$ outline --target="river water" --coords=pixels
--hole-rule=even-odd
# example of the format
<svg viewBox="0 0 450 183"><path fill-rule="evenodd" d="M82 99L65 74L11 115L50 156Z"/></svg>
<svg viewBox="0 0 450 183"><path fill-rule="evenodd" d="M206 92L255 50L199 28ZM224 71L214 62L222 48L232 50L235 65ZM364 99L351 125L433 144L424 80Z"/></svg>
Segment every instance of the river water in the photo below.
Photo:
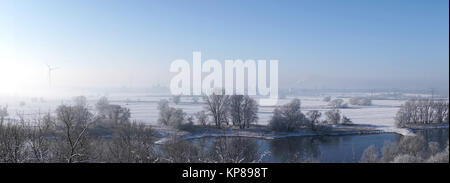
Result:
<svg viewBox="0 0 450 183"><path fill-rule="evenodd" d="M290 137L271 140L257 139L247 139L248 142L235 145L235 148L254 149L253 151L257 153L259 157L264 157L261 159L263 163L293 162L299 161L303 162L313 160L314 162L329 163L346 163L359 162L360 159L365 149L372 145L380 152L385 142L397 142L401 140L402 136L394 133L382 133L384 134L362 135L330 136L300 137ZM445 149L448 139L449 141L449 128L443 129L436 129L416 130L415 133L424 136L427 142L437 142L441 150ZM195 145L203 144L201 145L207 147L223 137L210 137L206 138L192 140L190 141ZM233 138L244 138L242 137L230 137Z"/></svg>

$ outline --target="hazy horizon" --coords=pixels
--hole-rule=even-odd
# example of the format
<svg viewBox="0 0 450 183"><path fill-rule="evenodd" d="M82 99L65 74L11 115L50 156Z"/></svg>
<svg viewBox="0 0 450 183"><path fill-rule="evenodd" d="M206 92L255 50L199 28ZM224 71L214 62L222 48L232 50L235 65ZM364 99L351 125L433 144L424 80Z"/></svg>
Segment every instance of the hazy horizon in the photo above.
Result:
<svg viewBox="0 0 450 183"><path fill-rule="evenodd" d="M27 94L42 90L122 88L150 88L157 85L168 86L173 73L169 73L170 63L178 58L192 61L192 51L202 51L202 61L209 59L279 59L279 77L280 89L290 88L383 89L393 88L426 90L432 88L442 92L448 92L449 84L449 4L448 0L424 1L281 1L216 1L196 0L187 2L180 1L68 1L49 0L45 1L15 1L8 0L0 2L0 94ZM52 71L52 85L50 89L47 64L58 69Z"/></svg>

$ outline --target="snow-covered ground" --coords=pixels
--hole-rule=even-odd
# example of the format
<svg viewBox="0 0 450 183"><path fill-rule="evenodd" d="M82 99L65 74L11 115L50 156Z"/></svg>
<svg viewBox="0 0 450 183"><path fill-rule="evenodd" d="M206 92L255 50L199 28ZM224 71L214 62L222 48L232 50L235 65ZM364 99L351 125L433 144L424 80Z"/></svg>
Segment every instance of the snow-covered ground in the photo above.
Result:
<svg viewBox="0 0 450 183"><path fill-rule="evenodd" d="M382 130L388 132L395 132L404 135L412 134L408 130L396 128L394 118L399 108L405 101L401 100L373 100L371 106L352 106L346 109L341 109L342 114L350 118L355 124L366 125L378 130ZM132 114L132 119L141 122L153 125L157 125L158 112L157 107L158 102L162 99L170 99L170 96L153 96L141 94L137 95L120 95L108 96L111 103L121 105L130 109ZM69 98L48 100L44 99L18 98L11 99L5 98L0 98L0 106L8 105L8 110L11 118L15 118L19 113L30 119L37 117L42 114L54 111L58 105L65 104L71 104L72 100ZM323 97L309 97L300 96L296 97L289 97L279 100L279 105L287 103L293 98L297 98L301 100L302 109L304 113L311 110L318 110L322 112L329 110L328 103L322 101ZM204 105L200 102L199 104L194 104L191 97L182 97L180 104L176 105L172 103L172 107L182 108L189 116L204 109ZM268 124L275 106L270 107L260 107L259 112L259 119L258 124L264 125ZM93 109L99 96L90 96L88 99L89 106ZM342 98L347 103L350 98ZM333 99L337 96L344 96L342 95L336 95Z"/></svg>

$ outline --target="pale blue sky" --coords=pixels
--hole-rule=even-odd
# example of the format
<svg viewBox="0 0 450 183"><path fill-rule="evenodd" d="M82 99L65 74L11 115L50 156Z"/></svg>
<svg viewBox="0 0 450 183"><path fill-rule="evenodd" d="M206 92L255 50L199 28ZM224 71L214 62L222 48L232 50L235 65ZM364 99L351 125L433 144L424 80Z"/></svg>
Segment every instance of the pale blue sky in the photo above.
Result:
<svg viewBox="0 0 450 183"><path fill-rule="evenodd" d="M179 58L191 60L193 51L202 51L204 59L278 59L280 63L280 80L282 87L337 88L443 88L448 90L449 66L449 0L374 0L370 1L360 0L306 0L285 1L251 0L222 1L214 0L162 0L156 1L86 0L0 0L0 62L4 73L19 75L15 82L0 80L21 89L46 85L47 80L46 63L61 68L55 72L55 84L64 87L149 87L157 83L169 84L169 66L172 61Z"/></svg>

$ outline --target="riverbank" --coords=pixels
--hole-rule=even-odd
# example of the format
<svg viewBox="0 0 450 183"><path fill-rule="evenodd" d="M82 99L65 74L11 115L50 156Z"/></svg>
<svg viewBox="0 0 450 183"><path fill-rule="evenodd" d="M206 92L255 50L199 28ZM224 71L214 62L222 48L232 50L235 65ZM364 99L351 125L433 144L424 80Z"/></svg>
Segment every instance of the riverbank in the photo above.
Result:
<svg viewBox="0 0 450 183"><path fill-rule="evenodd" d="M155 142L158 144L162 144L175 137L183 139L195 139L211 137L243 137L270 140L289 137L325 136L363 135L387 133L395 133L404 136L414 136L415 134L412 130L443 128L449 128L448 124L418 125L407 128L379 128L378 126L368 125L355 124L351 125L322 125L315 130L307 128L301 129L291 132L279 132L270 130L266 125L253 125L249 128L245 129L241 129L234 127L225 127L220 129L213 126L204 126L194 125L187 129L183 130L174 129L169 127L157 126L151 126L156 132L158 140Z"/></svg>
<svg viewBox="0 0 450 183"><path fill-rule="evenodd" d="M231 127L219 129L212 126L198 126L196 125L186 130L179 130L171 128L159 126L151 127L155 130L158 137L157 144L162 144L175 137L183 139L195 139L211 137L242 137L262 139L269 140L290 137L315 136L329 136L352 135L357 135L376 134L385 133L384 131L373 128L366 125L324 125L315 130L307 129L301 129L291 132L277 132L271 130L264 125L253 125L247 129L242 129Z"/></svg>

